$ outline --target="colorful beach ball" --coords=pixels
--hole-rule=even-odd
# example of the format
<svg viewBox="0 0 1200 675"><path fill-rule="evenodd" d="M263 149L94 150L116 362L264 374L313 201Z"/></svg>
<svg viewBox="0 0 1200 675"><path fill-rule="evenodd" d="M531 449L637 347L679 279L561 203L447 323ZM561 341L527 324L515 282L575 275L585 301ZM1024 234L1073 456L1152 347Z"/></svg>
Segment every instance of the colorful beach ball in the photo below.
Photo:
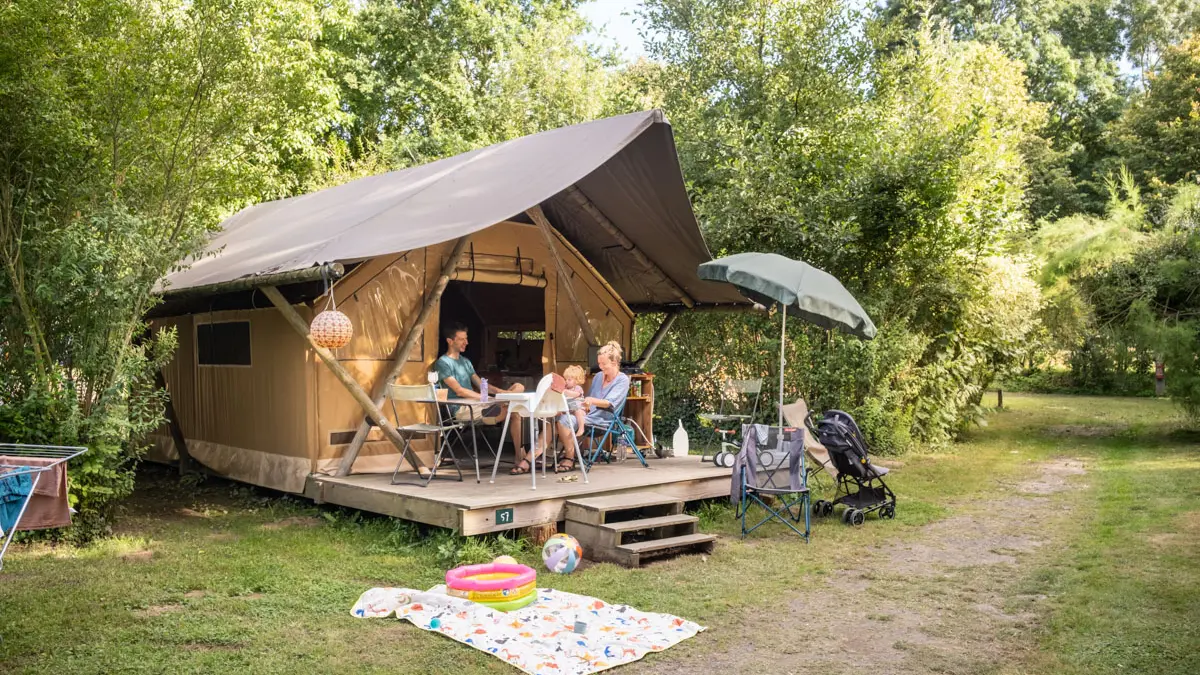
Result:
<svg viewBox="0 0 1200 675"><path fill-rule="evenodd" d="M568 534L560 533L552 536L545 543L542 550L542 559L549 571L561 574L568 574L574 571L583 557L583 551L578 541Z"/></svg>

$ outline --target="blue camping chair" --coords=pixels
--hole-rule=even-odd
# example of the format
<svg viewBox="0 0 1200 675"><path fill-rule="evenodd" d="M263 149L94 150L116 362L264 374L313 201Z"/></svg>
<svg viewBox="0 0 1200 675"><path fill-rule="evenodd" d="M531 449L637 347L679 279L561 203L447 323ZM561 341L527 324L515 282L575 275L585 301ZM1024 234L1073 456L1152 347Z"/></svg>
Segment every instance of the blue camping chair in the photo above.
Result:
<svg viewBox="0 0 1200 675"><path fill-rule="evenodd" d="M648 463L636 443L636 436L631 424L627 423L622 416L625 405L624 403L614 411L614 416L608 425L604 427L589 425L584 428L589 440L589 454L585 460L589 467L601 459L608 463L612 463L612 451L604 449L607 444L622 442L631 449L643 466L648 468Z"/></svg>

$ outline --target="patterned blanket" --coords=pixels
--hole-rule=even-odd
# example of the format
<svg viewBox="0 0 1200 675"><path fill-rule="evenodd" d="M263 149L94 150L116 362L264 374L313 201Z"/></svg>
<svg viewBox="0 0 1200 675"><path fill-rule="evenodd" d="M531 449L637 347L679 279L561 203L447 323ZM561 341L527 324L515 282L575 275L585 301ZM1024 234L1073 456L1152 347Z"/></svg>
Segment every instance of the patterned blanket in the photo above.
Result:
<svg viewBox="0 0 1200 675"><path fill-rule="evenodd" d="M350 610L353 616L363 618L395 616L423 629L439 633L492 655L531 675L554 673L564 675L584 675L639 660L647 653L662 651L705 630L697 624L671 615L641 612L626 605L612 605L595 598L549 589L538 589L538 600L525 608L510 613L498 612L468 600L447 596L443 585L425 592L396 588L373 588L364 593ZM583 632L576 632L578 622Z"/></svg>

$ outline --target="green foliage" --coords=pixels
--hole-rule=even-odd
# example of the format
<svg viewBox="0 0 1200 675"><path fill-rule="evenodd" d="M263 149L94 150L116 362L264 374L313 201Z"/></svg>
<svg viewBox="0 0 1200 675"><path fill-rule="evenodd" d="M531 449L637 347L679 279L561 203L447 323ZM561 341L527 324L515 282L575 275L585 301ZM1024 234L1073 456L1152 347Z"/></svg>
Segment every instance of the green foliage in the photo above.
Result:
<svg viewBox="0 0 1200 675"><path fill-rule="evenodd" d="M142 316L156 302L151 293L157 279L190 255L223 214L251 202L287 194L309 184L325 159L321 134L339 117L333 84L325 75L326 54L317 44L323 17L310 4L296 0L217 2L90 0L67 2L35 0L0 6L0 126L7 130L0 138L0 280L0 439L29 442L49 438L90 448L72 470L71 498L81 513L77 536L102 530L109 505L132 489L132 470L141 451L141 438L160 423L165 393L154 386L153 374L169 359L175 344L172 332L150 335Z"/></svg>
<svg viewBox="0 0 1200 675"><path fill-rule="evenodd" d="M1195 34L1183 42L1166 50L1158 70L1150 75L1145 95L1138 98L1112 132L1121 160L1131 168L1142 185L1146 186L1156 213L1163 211L1172 195L1171 185L1186 185L1200 179L1200 59L1200 34Z"/></svg>
<svg viewBox="0 0 1200 675"><path fill-rule="evenodd" d="M1181 186L1166 209L1167 228L1155 230L1131 175L1123 171L1119 182L1113 183L1108 215L1104 219L1076 216L1045 224L1033 239L1043 262L1042 282L1050 301L1043 310L1044 323L1059 340L1047 343L1052 351L1067 350L1071 376L1062 390L1133 394L1145 393L1152 387L1155 362L1166 363L1169 394L1196 420L1200 418L1200 374L1197 364L1200 353L1200 299L1200 231L1195 228L1198 189L1191 185Z"/></svg>
<svg viewBox="0 0 1200 675"><path fill-rule="evenodd" d="M803 395L814 409L841 408L854 413L880 450L901 451L919 444L942 444L977 414L980 391L1015 359L1034 326L1039 293L1008 244L1025 228L1020 145L1044 114L1027 96L1019 66L985 44L958 44L930 26L915 34L910 45L883 50L897 34L836 3L730 1L694 3L648 2L645 11L655 36L647 48L663 65L641 68L623 84L661 98L680 140L681 158L709 245L719 254L748 250L772 251L806 260L836 275L859 297L881 331L870 343L804 326L789 326L785 399ZM655 409L664 421L691 423L699 410L716 405L718 386L725 377L778 379L778 319L768 316L683 316L654 359L661 394ZM775 386L765 386L762 418L774 419Z"/></svg>
<svg viewBox="0 0 1200 675"><path fill-rule="evenodd" d="M581 37L586 27L570 2L539 0L531 2L464 2L457 0L399 3L388 0L370 0L330 31L327 42L334 53L343 104L353 117L340 130L356 158L379 152L392 167L410 166L539 131L598 118L606 100L610 60L597 54Z"/></svg>

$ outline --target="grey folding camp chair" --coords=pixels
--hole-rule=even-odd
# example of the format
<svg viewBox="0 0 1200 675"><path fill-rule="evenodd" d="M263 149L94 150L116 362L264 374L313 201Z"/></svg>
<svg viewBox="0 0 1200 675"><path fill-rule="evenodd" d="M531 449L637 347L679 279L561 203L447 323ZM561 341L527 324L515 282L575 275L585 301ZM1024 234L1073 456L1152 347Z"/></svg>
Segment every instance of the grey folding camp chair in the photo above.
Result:
<svg viewBox="0 0 1200 675"><path fill-rule="evenodd" d="M717 413L700 413L699 418L711 423L720 441L720 449L710 460L706 449L702 451L701 461L712 461L719 466L732 466L732 460L740 450L739 446L732 442L732 438L740 431L741 425L753 422L756 416L762 389L763 379L749 380L728 380L723 383L720 389L721 402Z"/></svg>
<svg viewBox="0 0 1200 675"><path fill-rule="evenodd" d="M388 388L388 397L391 403L394 418L399 421L396 405L396 401L424 403L431 406L435 412L433 424L422 422L396 426L404 442L404 449L392 475L391 484L400 484L398 477L406 457L415 454L411 448L410 439L416 437L433 438L437 448L430 474L420 479L422 488L426 486L436 477L443 459L443 454L448 452L458 475L458 480L463 482L463 475L451 443L452 436L461 434L464 425L452 418L443 420L442 406L437 403L436 390L433 384L417 385L401 385L391 384Z"/></svg>

